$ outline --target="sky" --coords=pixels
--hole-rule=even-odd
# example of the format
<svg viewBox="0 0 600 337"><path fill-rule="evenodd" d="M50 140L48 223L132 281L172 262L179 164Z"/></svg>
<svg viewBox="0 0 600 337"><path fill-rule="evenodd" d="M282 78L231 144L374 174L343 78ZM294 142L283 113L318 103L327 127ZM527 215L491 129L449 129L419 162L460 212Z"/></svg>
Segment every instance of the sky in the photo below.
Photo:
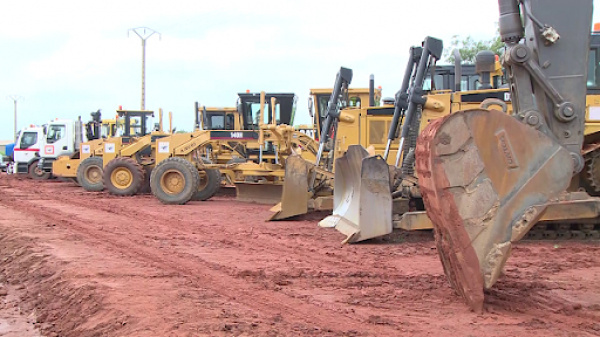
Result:
<svg viewBox="0 0 600 337"><path fill-rule="evenodd" d="M174 125L179 130L193 130L194 102L209 106L235 106L237 93L247 91L294 92L298 97L296 124L310 123L307 106L309 89L332 87L337 72L341 66L353 69L354 75L351 87L368 87L369 74L375 75L375 84L383 88L383 97L391 97L399 89L410 46L419 44L426 35L441 38L447 47L454 35L488 41L496 34L498 15L497 0L361 1L297 0L261 1L153 1L114 0L92 1L73 0L37 1L4 1L0 15L0 140L12 139L14 104L9 95L18 95L18 129L33 124L43 124L54 118L90 118L89 113L101 109L104 118L113 118L116 108L139 109L141 104L141 39L128 29L146 26L158 32L146 41L146 110L173 112ZM594 22L600 22L600 15L594 12Z"/></svg>

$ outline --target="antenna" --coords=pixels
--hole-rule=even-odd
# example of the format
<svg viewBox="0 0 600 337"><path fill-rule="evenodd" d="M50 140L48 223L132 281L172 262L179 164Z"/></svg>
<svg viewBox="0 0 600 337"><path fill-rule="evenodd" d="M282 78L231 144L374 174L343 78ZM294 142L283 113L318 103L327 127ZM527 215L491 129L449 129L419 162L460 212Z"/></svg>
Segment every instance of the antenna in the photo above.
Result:
<svg viewBox="0 0 600 337"><path fill-rule="evenodd" d="M153 34L158 34L160 41L161 37L161 34L153 29L146 27L139 27L133 28L128 30L128 37L130 32L132 31L140 38L142 42L142 76L141 99L141 110L145 110L145 64L146 46L146 42Z"/></svg>

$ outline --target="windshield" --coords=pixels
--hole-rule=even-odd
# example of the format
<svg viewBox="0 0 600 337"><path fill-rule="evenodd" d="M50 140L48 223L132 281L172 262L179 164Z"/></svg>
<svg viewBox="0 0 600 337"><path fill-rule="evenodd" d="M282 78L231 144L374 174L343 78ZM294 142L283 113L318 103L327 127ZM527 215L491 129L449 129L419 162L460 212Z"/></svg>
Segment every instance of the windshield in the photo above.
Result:
<svg viewBox="0 0 600 337"><path fill-rule="evenodd" d="M103 138L110 137L114 134L111 133L111 124L102 124L101 131L101 137Z"/></svg>
<svg viewBox="0 0 600 337"><path fill-rule="evenodd" d="M21 137L20 144L20 149L26 149L30 147L35 144L36 144L37 140L37 132L24 132Z"/></svg>
<svg viewBox="0 0 600 337"><path fill-rule="evenodd" d="M66 130L66 126L64 125L50 125L48 130L47 137L47 143L51 144L56 142L62 138L65 137Z"/></svg>
<svg viewBox="0 0 600 337"><path fill-rule="evenodd" d="M589 63L587 81L587 88L596 89L600 89L600 59L599 57L600 51L598 48L590 49L589 56Z"/></svg>
<svg viewBox="0 0 600 337"><path fill-rule="evenodd" d="M245 102L246 107L244 110L246 114L246 121L248 130L258 130L259 121L260 117L260 103L250 102ZM265 105L265 113L266 111L269 105ZM263 116L267 117L266 112Z"/></svg>

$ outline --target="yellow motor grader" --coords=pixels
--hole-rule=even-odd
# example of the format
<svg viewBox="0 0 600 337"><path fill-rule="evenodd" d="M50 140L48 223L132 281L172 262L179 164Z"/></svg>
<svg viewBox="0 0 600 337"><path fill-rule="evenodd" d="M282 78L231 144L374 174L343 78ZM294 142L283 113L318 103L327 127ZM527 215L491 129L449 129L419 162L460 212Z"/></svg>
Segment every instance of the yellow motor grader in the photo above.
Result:
<svg viewBox="0 0 600 337"><path fill-rule="evenodd" d="M101 119L101 111L91 113L93 121L86 124L86 131L88 141L81 143L79 149L72 156L62 156L52 163L52 174L57 177L70 178L74 180L85 189L89 191L99 191L103 189L102 180L102 162L101 158L89 159L91 157L101 157L105 139L115 137L117 134L118 130L122 130L126 119L131 119L136 112L127 110L117 110L116 119ZM136 127L131 123L132 127L130 131L134 131ZM80 168L80 164L85 161L85 164ZM151 110L145 113L151 115Z"/></svg>
<svg viewBox="0 0 600 337"><path fill-rule="evenodd" d="M295 94L266 94L262 92L257 96L253 94L241 95L238 109L245 128L236 130L199 130L184 134L176 134L160 139L157 144L154 156L156 163L150 178L150 184L153 194L162 202L168 204L184 204L191 200L205 200L213 196L220 185L221 174L237 186L239 199L270 203L273 198L279 198L281 181L284 175L283 164L285 158L293 153L301 153L302 158L313 159L317 150L315 140L306 134L298 131L281 121L291 121L295 108ZM231 159L225 163L217 162L224 151Z"/></svg>

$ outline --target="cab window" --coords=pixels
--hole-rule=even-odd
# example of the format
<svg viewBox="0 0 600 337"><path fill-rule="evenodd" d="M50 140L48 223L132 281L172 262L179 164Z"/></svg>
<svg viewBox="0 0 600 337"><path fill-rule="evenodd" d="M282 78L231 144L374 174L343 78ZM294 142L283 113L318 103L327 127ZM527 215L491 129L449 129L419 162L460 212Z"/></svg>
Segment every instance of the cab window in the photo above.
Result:
<svg viewBox="0 0 600 337"><path fill-rule="evenodd" d="M21 137L20 145L20 149L26 149L37 143L37 132L24 132Z"/></svg>
<svg viewBox="0 0 600 337"><path fill-rule="evenodd" d="M56 142L64 137L65 137L66 131L66 126L64 125L51 125L48 130L47 135L47 144L51 144Z"/></svg>
<svg viewBox="0 0 600 337"><path fill-rule="evenodd" d="M594 89L600 89L600 61L599 57L600 51L598 48L590 49L589 56L589 61L587 81L587 88Z"/></svg>

